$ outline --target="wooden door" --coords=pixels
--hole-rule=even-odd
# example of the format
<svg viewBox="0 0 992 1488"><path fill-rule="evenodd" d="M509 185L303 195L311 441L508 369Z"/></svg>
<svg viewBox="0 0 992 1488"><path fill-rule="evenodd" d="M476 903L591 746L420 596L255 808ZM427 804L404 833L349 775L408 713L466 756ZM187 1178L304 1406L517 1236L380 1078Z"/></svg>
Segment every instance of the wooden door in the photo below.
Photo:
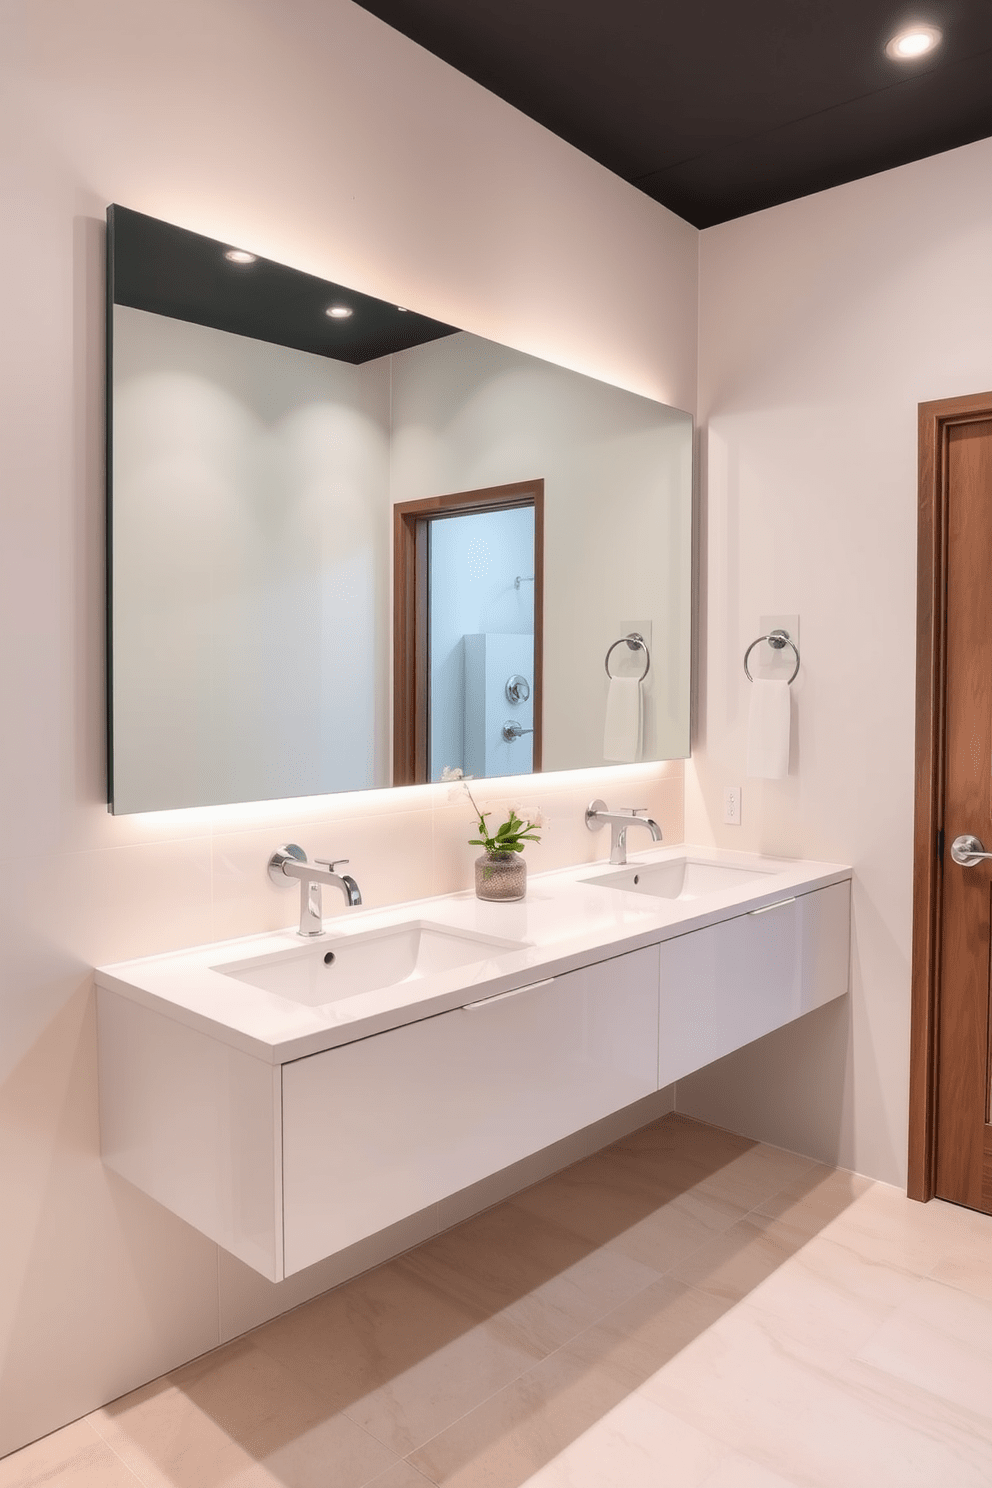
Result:
<svg viewBox="0 0 992 1488"><path fill-rule="evenodd" d="M532 770L536 773L542 769L543 661L544 480L535 480L400 503L394 505L393 676L393 739L392 784L397 786L429 782L429 670L428 525L433 519L527 506L534 507L534 625Z"/></svg>
<svg viewBox="0 0 992 1488"><path fill-rule="evenodd" d="M940 933L935 1192L940 1197L992 1213L992 1125L990 1121L990 972L992 965L992 860L961 867L951 855L951 844L962 834L973 835L992 850L992 418L982 421L958 423L947 428L944 453L947 512L943 889Z"/></svg>
<svg viewBox="0 0 992 1488"><path fill-rule="evenodd" d="M912 1017L908 1194L922 1200L935 1196L992 1213L992 1015L992 861L981 859L962 866L951 851L956 838L968 834L992 850L992 392L923 404L920 408L920 490L918 544L918 634Z"/></svg>

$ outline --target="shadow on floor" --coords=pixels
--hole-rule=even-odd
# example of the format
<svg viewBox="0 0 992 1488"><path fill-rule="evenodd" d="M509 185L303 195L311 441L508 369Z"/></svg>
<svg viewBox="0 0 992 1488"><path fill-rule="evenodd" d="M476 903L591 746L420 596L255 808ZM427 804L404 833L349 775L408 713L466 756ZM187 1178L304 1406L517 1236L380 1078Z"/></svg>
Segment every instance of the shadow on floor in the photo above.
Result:
<svg viewBox="0 0 992 1488"><path fill-rule="evenodd" d="M518 1488L796 1253L868 1185L864 1179L672 1114L444 1233L104 1409L105 1422L180 1488L208 1488L227 1481L211 1468L226 1444L267 1469L267 1483L309 1488L311 1459L337 1488L361 1488L400 1458L409 1458L394 1488L418 1482L414 1468L435 1483ZM186 1429L171 1432L162 1424L169 1410L189 1415ZM389 1454L382 1463L358 1449L369 1437Z"/></svg>

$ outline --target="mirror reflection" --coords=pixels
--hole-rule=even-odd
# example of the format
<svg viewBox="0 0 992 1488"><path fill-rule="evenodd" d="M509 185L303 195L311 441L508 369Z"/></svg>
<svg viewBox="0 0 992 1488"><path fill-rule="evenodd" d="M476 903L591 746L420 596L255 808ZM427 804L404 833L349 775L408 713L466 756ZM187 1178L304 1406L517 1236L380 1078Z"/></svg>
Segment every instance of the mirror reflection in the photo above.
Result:
<svg viewBox="0 0 992 1488"><path fill-rule="evenodd" d="M439 779L447 769L482 777L688 754L692 420L682 412L265 260L232 263L228 246L116 207L108 213L110 293L110 523L111 803L117 813L276 798Z"/></svg>

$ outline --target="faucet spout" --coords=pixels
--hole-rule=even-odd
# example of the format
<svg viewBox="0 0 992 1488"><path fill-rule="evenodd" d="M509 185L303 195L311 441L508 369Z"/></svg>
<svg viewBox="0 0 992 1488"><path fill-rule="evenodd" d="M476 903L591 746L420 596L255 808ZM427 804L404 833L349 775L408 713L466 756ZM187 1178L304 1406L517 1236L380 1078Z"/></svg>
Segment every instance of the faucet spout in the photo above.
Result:
<svg viewBox="0 0 992 1488"><path fill-rule="evenodd" d="M585 814L586 826L592 831L597 831L607 824L611 826L611 843L610 862L613 866L626 864L626 851L627 831L632 826L641 826L648 830L653 841L662 841L662 830L653 819L641 814L647 808L623 807L610 811L603 800L595 799L587 808Z"/></svg>
<svg viewBox="0 0 992 1488"><path fill-rule="evenodd" d="M322 913L322 885L328 885L341 890L348 907L358 907L363 901L357 881L350 875L333 871L341 864L347 863L349 859L308 861L305 852L295 844L289 844L273 853L268 865L269 876L277 883L286 878L299 882L301 889L299 935L306 937L318 936L323 932Z"/></svg>

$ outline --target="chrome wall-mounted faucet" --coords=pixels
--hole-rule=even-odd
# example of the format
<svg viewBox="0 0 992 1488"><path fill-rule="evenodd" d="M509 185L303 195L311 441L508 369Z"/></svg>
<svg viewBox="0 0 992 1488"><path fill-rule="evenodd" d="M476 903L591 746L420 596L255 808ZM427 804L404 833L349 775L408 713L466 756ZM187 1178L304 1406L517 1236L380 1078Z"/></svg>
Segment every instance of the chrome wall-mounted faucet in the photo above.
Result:
<svg viewBox="0 0 992 1488"><path fill-rule="evenodd" d="M610 811L602 799L597 798L590 803L585 812L585 821L589 831L597 831L607 824L611 826L611 842L610 863L614 865L626 864L626 835L630 825L640 825L648 830L653 841L662 841L662 831L654 820L641 814L646 808L625 807Z"/></svg>
<svg viewBox="0 0 992 1488"><path fill-rule="evenodd" d="M327 884L340 889L350 907L361 906L362 898L358 883L349 875L338 875L333 869L350 860L316 860L315 864L309 864L305 851L296 844L287 844L275 851L269 859L268 870L270 878L280 884L287 878L298 881L301 889L299 936L312 937L322 934L322 885Z"/></svg>

